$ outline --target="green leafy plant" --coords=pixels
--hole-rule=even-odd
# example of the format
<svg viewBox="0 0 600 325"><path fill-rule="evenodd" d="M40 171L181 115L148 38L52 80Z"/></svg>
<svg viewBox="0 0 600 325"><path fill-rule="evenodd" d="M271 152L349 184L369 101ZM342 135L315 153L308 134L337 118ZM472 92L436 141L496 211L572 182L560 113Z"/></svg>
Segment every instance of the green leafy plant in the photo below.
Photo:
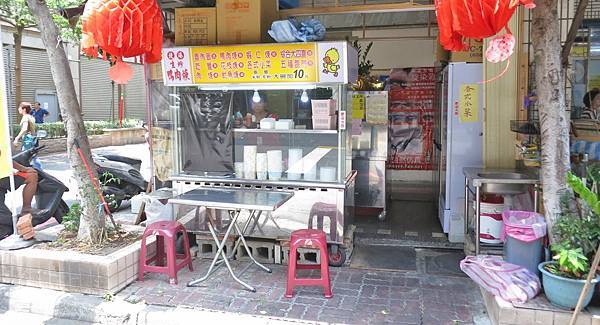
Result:
<svg viewBox="0 0 600 325"><path fill-rule="evenodd" d="M567 246L555 245L552 249L557 252L553 259L558 263L554 264L550 264L546 265L547 270L554 274L568 278L579 279L584 279L589 269L589 259L583 254L583 250L580 248L571 248Z"/></svg>
<svg viewBox="0 0 600 325"><path fill-rule="evenodd" d="M121 180L117 177L115 177L112 173L108 172L104 172L100 177L100 183L102 187L105 187L112 184L116 185L120 184ZM116 209L120 204L119 200L118 200L114 194L105 194L104 198L110 209Z"/></svg>
<svg viewBox="0 0 600 325"><path fill-rule="evenodd" d="M63 216L62 223L67 231L72 232L77 232L79 228L80 222L80 218L82 213L82 209L80 204L76 203L74 203L70 208L67 214Z"/></svg>
<svg viewBox="0 0 600 325"><path fill-rule="evenodd" d="M580 178L569 172L567 176L567 185L579 196L580 200L575 199L570 191L564 193L561 197L561 215L556 222L553 228L553 233L557 241L551 248L554 254L554 260L558 263L546 265L546 269L554 274L570 278L581 279L590 268L590 262L595 254L600 240L600 204L597 194L588 188ZM588 169L588 174L595 172Z"/></svg>
<svg viewBox="0 0 600 325"><path fill-rule="evenodd" d="M583 199L596 214L600 215L600 202L598 199L598 195L588 188L581 179L570 172L568 172L567 177L567 183L573 190L576 193Z"/></svg>
<svg viewBox="0 0 600 325"><path fill-rule="evenodd" d="M368 43L366 47L364 47L360 44L358 40L354 40L351 45L357 50L358 54L359 63L358 64L359 67L358 72L359 76L366 77L370 76L370 72L374 65L371 61L367 59L367 57L372 47L373 42Z"/></svg>

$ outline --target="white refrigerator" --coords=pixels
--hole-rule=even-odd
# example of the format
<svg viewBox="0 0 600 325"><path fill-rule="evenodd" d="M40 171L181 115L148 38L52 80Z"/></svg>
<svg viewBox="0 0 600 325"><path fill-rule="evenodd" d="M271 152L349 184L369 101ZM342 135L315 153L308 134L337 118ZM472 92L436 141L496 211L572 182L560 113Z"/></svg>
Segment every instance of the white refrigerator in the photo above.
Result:
<svg viewBox="0 0 600 325"><path fill-rule="evenodd" d="M434 180L438 205L438 216L443 229L451 242L464 242L464 182L463 167L481 167L483 163L482 159L483 137L483 85L479 84L483 79L482 63L451 63L439 71L436 104L434 142L436 149L434 164Z"/></svg>

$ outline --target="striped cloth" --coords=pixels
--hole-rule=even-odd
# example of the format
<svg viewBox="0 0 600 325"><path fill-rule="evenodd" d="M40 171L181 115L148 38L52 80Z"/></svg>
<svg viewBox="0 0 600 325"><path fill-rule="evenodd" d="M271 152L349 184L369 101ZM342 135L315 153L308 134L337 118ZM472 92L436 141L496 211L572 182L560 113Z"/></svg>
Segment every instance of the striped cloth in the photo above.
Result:
<svg viewBox="0 0 600 325"><path fill-rule="evenodd" d="M570 151L574 154L584 153L588 153L589 160L600 161L600 142L594 142L581 140L571 141L571 146Z"/></svg>
<svg viewBox="0 0 600 325"><path fill-rule="evenodd" d="M465 273L475 282L487 291L507 301L523 303L537 295L541 289L541 284L538 277L526 268L503 261L500 256L493 256L481 255L479 256L468 256L460 262L460 268Z"/></svg>

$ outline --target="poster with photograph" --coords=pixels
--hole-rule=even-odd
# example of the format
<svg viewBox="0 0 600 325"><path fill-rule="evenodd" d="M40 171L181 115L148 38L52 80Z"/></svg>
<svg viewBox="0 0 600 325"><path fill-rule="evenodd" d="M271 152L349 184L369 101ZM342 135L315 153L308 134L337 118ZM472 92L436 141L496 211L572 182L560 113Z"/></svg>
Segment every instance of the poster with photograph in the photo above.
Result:
<svg viewBox="0 0 600 325"><path fill-rule="evenodd" d="M433 67L422 67L420 68L411 68L393 69L390 74L389 81L389 89L390 97L388 117L389 121L389 143L387 169L410 170L431 170L433 154L433 123L435 87L435 71Z"/></svg>

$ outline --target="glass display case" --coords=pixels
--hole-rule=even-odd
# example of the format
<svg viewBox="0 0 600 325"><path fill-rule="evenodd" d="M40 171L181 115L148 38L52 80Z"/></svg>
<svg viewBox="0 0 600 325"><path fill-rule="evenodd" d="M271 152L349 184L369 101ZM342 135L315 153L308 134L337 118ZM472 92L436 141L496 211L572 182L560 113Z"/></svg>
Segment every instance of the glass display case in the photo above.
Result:
<svg viewBox="0 0 600 325"><path fill-rule="evenodd" d="M149 81L152 147L155 173L160 180L172 181L177 192L181 193L197 187L238 187L269 190L293 191L293 197L265 219L251 235L271 239L288 238L292 230L318 227L327 233L329 242L336 245L343 243L344 228L352 218L355 174L352 170L351 136L348 129L350 114L346 114L349 85L357 76L357 52L346 42L324 42L292 44L265 44L163 48L162 80Z"/></svg>
<svg viewBox="0 0 600 325"><path fill-rule="evenodd" d="M190 177L211 177L260 182L265 184L290 183L312 183L316 185L323 183L344 183L351 170L346 161L348 135L344 127L347 123L346 104L344 93L344 85L329 87L320 87L315 89L257 90L209 91L179 87L173 88L172 100L174 128L173 148L179 148L173 152L174 169L173 176ZM315 115L310 104L314 101L327 104L332 115ZM254 93L258 94L259 100L255 98Z"/></svg>

